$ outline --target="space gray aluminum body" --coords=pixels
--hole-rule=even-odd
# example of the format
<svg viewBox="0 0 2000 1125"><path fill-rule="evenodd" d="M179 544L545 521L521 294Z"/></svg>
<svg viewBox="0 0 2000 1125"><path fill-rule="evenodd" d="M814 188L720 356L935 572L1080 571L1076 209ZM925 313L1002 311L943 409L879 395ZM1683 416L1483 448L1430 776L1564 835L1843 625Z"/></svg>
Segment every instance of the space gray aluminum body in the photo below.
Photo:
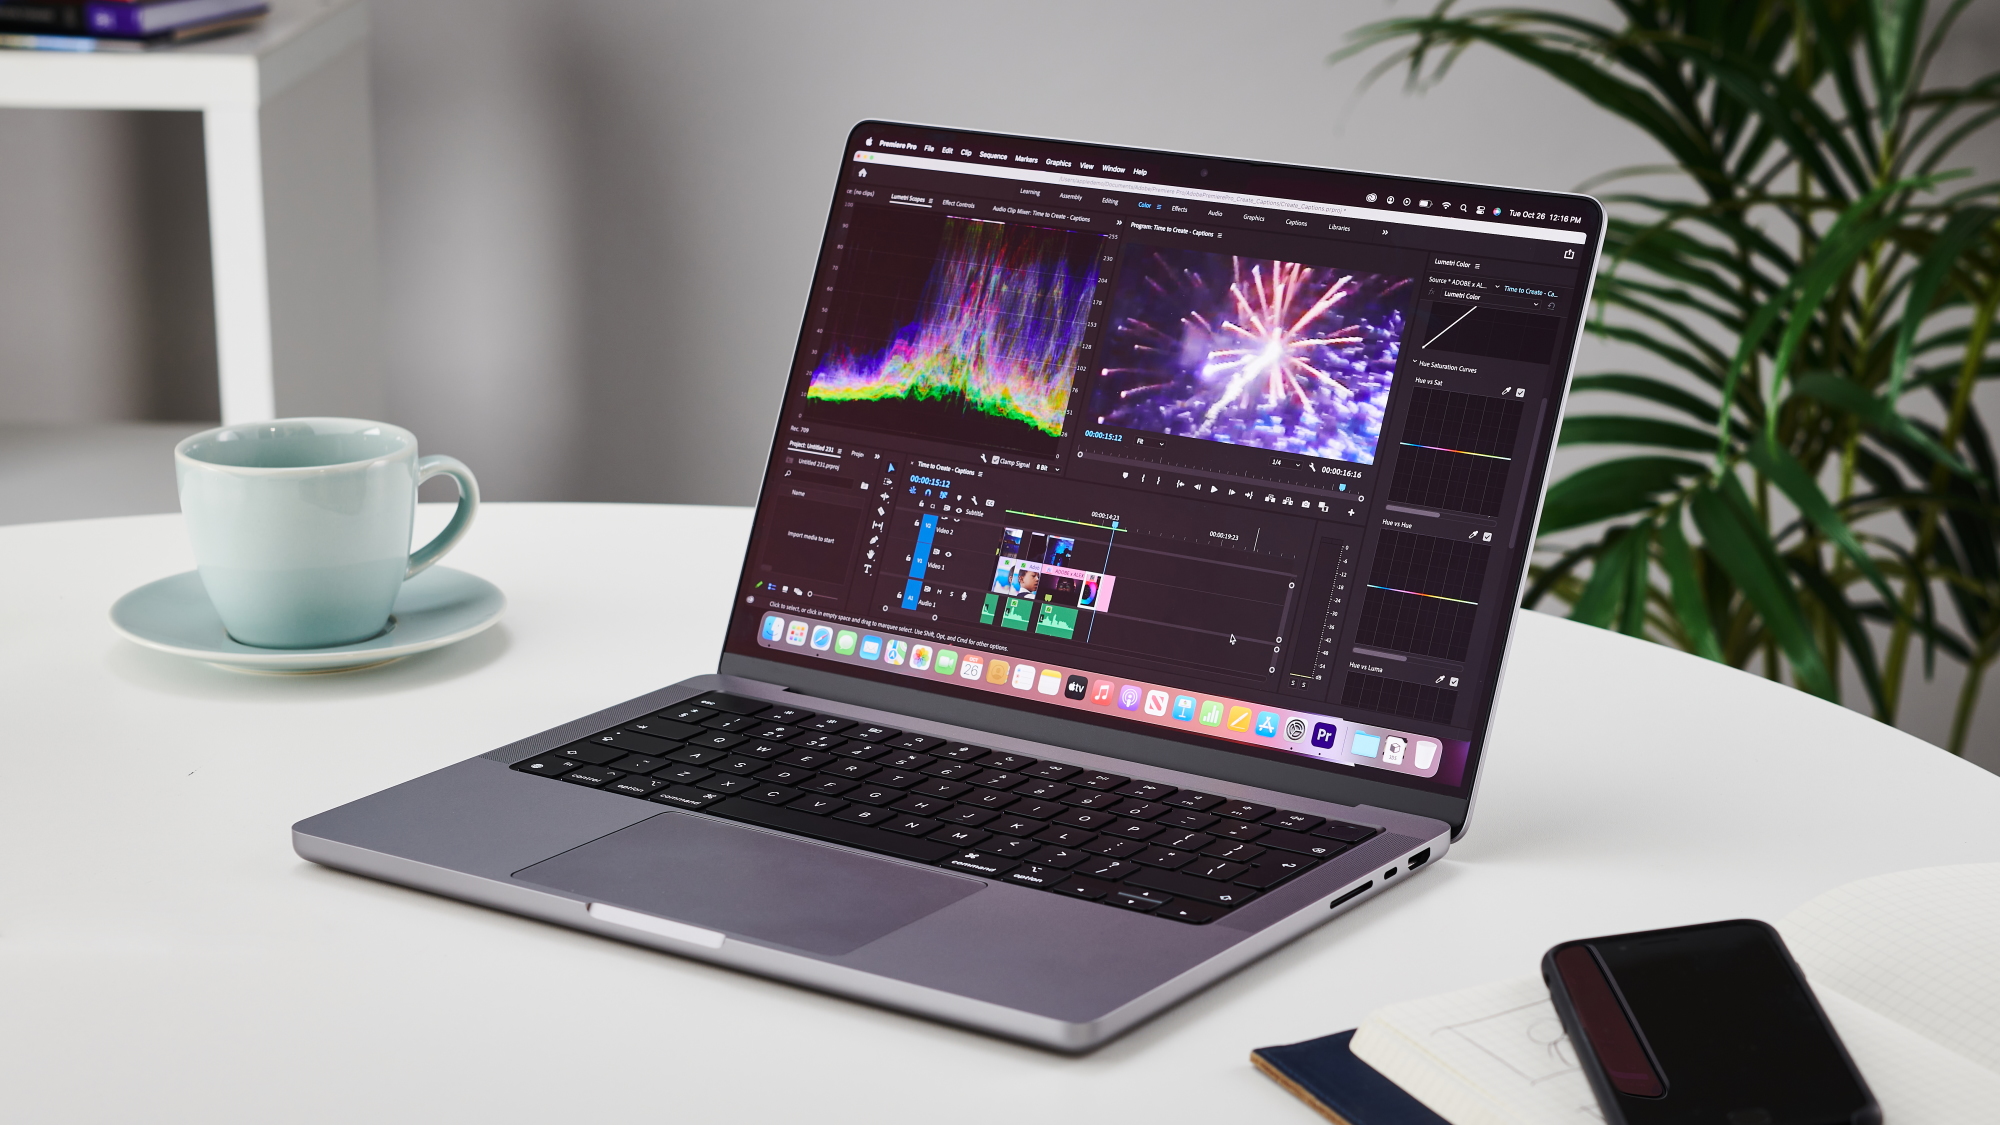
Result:
<svg viewBox="0 0 2000 1125"><path fill-rule="evenodd" d="M1091 769L1130 771L1129 762L801 695L766 682L703 675L301 821L292 830L298 855L328 866L1064 1051L1092 1048L1373 895L1448 849L1451 827L1443 821L1367 806L1345 806L1149 767L1146 779L1382 828L1382 833L1207 925L1191 925L943 868L926 866L511 770L509 765L712 689L888 725ZM673 874L691 880L701 916L667 917L638 905L535 881L560 863L655 818L690 818L647 825L642 831L665 840L695 840L707 848L740 832L746 856L778 847L827 850L809 855L877 887L907 886L920 903L883 902L884 909L905 906L913 919L850 949L838 935L795 930L783 941L757 926L717 926L715 917L757 918L757 903L729 901L738 881L729 872L695 864Z"/></svg>

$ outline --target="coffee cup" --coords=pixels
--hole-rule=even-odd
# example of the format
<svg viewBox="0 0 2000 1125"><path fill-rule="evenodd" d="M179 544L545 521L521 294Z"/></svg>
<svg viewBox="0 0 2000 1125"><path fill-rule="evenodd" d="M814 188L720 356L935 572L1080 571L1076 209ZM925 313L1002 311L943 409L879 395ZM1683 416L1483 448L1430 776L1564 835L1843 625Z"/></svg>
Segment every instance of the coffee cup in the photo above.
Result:
<svg viewBox="0 0 2000 1125"><path fill-rule="evenodd" d="M379 422L340 418L296 418L225 426L195 434L176 445L175 460L179 494L202 584L229 635L241 644L277 649L324 648L360 642L384 632L403 582L435 563L464 537L478 506L478 483L469 469L451 456L419 456L417 438L405 429ZM458 507L446 529L413 554L410 549L419 484L439 474L454 478L459 491Z"/></svg>

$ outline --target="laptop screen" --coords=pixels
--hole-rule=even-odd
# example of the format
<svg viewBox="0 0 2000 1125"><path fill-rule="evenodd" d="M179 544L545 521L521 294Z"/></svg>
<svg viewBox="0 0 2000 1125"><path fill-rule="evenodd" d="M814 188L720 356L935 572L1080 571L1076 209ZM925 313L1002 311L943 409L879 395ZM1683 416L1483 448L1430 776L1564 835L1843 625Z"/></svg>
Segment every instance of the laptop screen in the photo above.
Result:
<svg viewBox="0 0 2000 1125"><path fill-rule="evenodd" d="M1465 794L1484 739L1600 238L1601 211L1582 197L866 122L850 135L764 485L726 651L1022 708L1435 792Z"/></svg>

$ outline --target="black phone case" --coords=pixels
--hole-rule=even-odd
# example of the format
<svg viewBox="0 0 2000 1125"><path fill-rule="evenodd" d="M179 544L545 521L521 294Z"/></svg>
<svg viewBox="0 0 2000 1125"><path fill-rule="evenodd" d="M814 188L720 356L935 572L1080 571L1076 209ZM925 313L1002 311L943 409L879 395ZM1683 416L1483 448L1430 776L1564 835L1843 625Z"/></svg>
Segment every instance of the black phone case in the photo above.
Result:
<svg viewBox="0 0 2000 1125"><path fill-rule="evenodd" d="M1859 1095L1843 1115L1827 1118L1825 1125L1882 1125L1881 1110L1780 935L1767 923L1749 918L1565 942L1549 949L1540 966L1555 1008L1606 1119L1607 1125L1674 1125L1722 1121L1730 1125L1786 1125L1757 1107L1729 1112L1718 1117L1714 1106L1686 1104L1685 1097L1677 1104L1672 1069L1664 1065L1626 999L1611 968L1595 950L1594 946L1727 926L1753 926L1767 933L1809 1004L1819 1026L1841 1060ZM1619 1090L1590 1037L1586 1034L1576 1004L1557 965L1558 955L1575 948L1585 948L1602 975L1662 1087L1658 1096L1641 1096Z"/></svg>

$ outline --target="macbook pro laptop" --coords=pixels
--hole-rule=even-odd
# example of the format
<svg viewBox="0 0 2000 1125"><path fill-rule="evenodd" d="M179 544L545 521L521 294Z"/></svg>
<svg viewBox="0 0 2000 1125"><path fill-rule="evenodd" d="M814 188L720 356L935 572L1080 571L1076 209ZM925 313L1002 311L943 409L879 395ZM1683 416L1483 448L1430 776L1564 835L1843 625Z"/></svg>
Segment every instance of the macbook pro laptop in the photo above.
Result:
<svg viewBox="0 0 2000 1125"><path fill-rule="evenodd" d="M868 121L847 138L718 668L299 822L294 847L314 862L1058 1049L1088 1049L1436 863L1467 825L1604 225L1590 197Z"/></svg>

